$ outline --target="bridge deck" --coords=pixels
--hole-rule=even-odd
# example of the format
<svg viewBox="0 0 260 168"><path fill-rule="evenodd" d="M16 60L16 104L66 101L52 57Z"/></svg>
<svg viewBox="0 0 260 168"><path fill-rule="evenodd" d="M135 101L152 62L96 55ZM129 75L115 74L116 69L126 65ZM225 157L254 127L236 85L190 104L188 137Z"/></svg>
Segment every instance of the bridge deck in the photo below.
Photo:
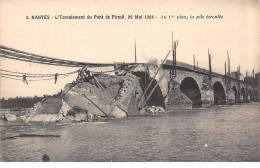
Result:
<svg viewBox="0 0 260 168"><path fill-rule="evenodd" d="M194 66L186 63L180 62L177 61L176 64L176 68L179 69L193 72L206 75L209 75L209 70L208 70L201 68L195 67L195 68L194 70ZM171 60L166 60L166 63L162 66L166 69L172 68L173 66L173 61ZM218 77L224 79L225 79L225 76L226 75L219 74L221 73L212 72L212 77ZM247 82L228 76L226 76L226 78L229 79L236 81L240 81L242 83L247 83Z"/></svg>

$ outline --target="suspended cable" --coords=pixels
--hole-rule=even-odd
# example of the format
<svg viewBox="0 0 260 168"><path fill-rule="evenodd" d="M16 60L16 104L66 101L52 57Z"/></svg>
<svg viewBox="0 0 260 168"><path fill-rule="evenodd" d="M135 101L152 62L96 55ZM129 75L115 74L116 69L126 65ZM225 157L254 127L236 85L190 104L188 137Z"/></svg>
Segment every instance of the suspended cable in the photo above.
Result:
<svg viewBox="0 0 260 168"><path fill-rule="evenodd" d="M6 76L1 75L1 77L10 79L17 80L22 80L20 79L14 78Z"/></svg>
<svg viewBox="0 0 260 168"><path fill-rule="evenodd" d="M23 61L35 63L43 64L60 66L77 67L81 67L85 66L90 67L98 67L113 66L116 64L109 64L101 63L103 64L95 63L87 63L74 61L66 60L59 59L42 56L21 51L3 46L0 45L0 57L17 60L19 61ZM134 63L117 63L120 65L132 65L136 63Z"/></svg>
<svg viewBox="0 0 260 168"><path fill-rule="evenodd" d="M0 71L4 72L11 73L11 74L2 73L0 72L0 74L5 75L13 76L18 77L22 77L22 75L12 75L15 74L22 74L28 76L26 77L36 78L51 77L57 75L55 74L35 74L27 73L15 72L7 70L1 70L0 68ZM58 72L58 76L64 75L71 74L78 72L78 70L74 71L65 73L61 73L59 74Z"/></svg>
<svg viewBox="0 0 260 168"><path fill-rule="evenodd" d="M15 80L23 81L22 78L24 76L20 76L20 79L18 78L11 77L7 75L1 74L0 72L0 75L1 77ZM27 79L27 81L39 81L50 80L54 80L53 76L52 78L37 79ZM69 74L67 74L59 76L59 78L61 78L69 76Z"/></svg>

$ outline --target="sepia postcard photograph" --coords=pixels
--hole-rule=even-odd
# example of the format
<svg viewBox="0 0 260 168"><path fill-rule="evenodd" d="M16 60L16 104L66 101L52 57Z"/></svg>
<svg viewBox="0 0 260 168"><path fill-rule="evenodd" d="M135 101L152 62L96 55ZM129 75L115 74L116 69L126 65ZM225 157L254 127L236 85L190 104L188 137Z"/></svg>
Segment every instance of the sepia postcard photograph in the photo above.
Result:
<svg viewBox="0 0 260 168"><path fill-rule="evenodd" d="M121 162L169 163L184 162L260 162L260 0L252 0L127 0L0 0L0 161L0 165L9 162Z"/></svg>

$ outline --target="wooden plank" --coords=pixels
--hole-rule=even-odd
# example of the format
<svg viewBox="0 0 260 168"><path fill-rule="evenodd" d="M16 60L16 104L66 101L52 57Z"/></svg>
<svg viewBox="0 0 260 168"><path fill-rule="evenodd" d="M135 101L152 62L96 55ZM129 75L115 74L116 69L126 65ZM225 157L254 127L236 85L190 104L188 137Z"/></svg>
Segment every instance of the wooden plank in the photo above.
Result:
<svg viewBox="0 0 260 168"><path fill-rule="evenodd" d="M104 90L104 89L97 79L93 76L93 78L97 84L100 89L102 89L103 92Z"/></svg>
<svg viewBox="0 0 260 168"><path fill-rule="evenodd" d="M96 107L104 114L108 117L110 116L104 112L101 108L90 99L86 96L83 94L82 95L86 98Z"/></svg>

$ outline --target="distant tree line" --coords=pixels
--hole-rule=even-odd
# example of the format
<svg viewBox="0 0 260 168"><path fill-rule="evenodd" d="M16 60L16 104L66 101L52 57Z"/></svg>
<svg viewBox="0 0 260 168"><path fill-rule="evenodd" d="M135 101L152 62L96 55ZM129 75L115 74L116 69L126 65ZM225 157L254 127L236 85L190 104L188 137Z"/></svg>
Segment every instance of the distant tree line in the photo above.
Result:
<svg viewBox="0 0 260 168"><path fill-rule="evenodd" d="M15 110L21 110L23 108L30 108L34 106L37 102L41 102L42 100L42 99L50 97L59 97L61 95L62 91L59 92L59 93L52 95L46 95L38 97L39 96L29 97L18 97L5 99L4 96L1 100L0 98L0 108L9 108Z"/></svg>

